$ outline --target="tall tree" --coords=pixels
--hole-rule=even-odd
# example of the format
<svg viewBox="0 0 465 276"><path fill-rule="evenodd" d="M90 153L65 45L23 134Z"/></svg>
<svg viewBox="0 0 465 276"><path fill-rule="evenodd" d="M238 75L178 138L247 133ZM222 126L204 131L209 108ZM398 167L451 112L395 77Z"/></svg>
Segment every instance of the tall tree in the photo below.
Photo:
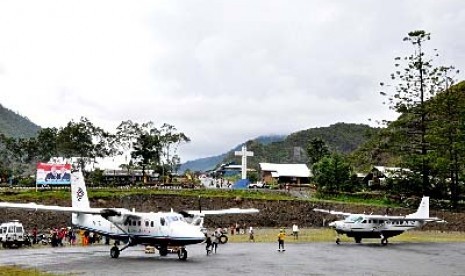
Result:
<svg viewBox="0 0 465 276"><path fill-rule="evenodd" d="M430 149L430 144L428 140L430 117L430 113L427 107L426 102L436 94L441 88L441 72L439 68L432 65L432 57L427 57L424 48L424 43L430 39L430 34L422 30L418 30L407 33L409 34L403 40L411 43L414 47L414 53L403 58L399 57L395 57L395 62L396 71L391 74L391 80L396 83L394 92L388 93L383 91L379 93L388 98L387 104L395 111L403 115L406 123L398 129L405 135L406 139L399 140L401 143L400 148L404 153L405 160L408 160L410 168L421 173L423 193L428 194L430 189L430 166L428 158L428 152ZM386 86L382 82L381 86Z"/></svg>
<svg viewBox="0 0 465 276"><path fill-rule="evenodd" d="M327 145L323 139L319 138L313 138L309 143L307 148L307 152L310 164L312 165L318 162L324 157L329 155L330 153L329 149Z"/></svg>
<svg viewBox="0 0 465 276"><path fill-rule="evenodd" d="M101 128L96 126L86 118L82 117L79 122L70 121L67 125L58 131L56 141L56 147L58 155L67 158L74 157L78 157L80 165L84 170L85 164L93 160L98 157L106 157L114 155L118 152L115 145L115 136L105 131Z"/></svg>
<svg viewBox="0 0 465 276"><path fill-rule="evenodd" d="M330 156L325 156L318 162L314 164L313 169L314 179L317 185L317 190L324 192L334 192L342 190L351 190L351 187L347 186L350 182L350 173L351 171L350 166L345 159L341 154L334 153Z"/></svg>
<svg viewBox="0 0 465 276"><path fill-rule="evenodd" d="M135 160L135 163L141 166L143 171L143 178L146 179L146 167L158 168L165 176L165 172L170 174L173 167L173 162L179 162L176 152L178 145L183 142L189 142L190 140L184 133L178 132L174 126L167 124L163 124L159 129L155 127L153 122L149 122L141 124L133 122L129 120L130 121L123 121L117 129L117 135L121 144L125 150L131 150L131 159ZM169 165L167 170L165 169L165 165Z"/></svg>

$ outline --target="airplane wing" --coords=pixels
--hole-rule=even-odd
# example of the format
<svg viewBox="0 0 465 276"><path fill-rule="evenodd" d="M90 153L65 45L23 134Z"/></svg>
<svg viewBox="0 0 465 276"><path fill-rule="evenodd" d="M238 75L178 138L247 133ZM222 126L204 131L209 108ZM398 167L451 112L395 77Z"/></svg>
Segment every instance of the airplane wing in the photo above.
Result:
<svg viewBox="0 0 465 276"><path fill-rule="evenodd" d="M323 209L316 208L312 210L318 212L326 213L334 215L338 215L346 217L351 215L353 213L348 213L344 212L336 211L324 209Z"/></svg>
<svg viewBox="0 0 465 276"><path fill-rule="evenodd" d="M236 214L247 214L258 213L259 211L258 209L252 208L245 209L237 208L229 208L229 209L209 210L201 210L203 211L196 210L192 210L186 211L187 214L194 215L217 215Z"/></svg>
<svg viewBox="0 0 465 276"><path fill-rule="evenodd" d="M48 205L42 205L34 203L18 203L0 202L0 208L4 208L23 209L34 211L50 211L70 213L91 214L97 215L101 215L106 218L110 216L122 216L125 218L138 218L140 217L126 209L112 208L84 208L68 207Z"/></svg>
<svg viewBox="0 0 465 276"><path fill-rule="evenodd" d="M47 211L68 212L73 213L94 214L101 214L101 208L90 208L86 209L71 207L67 207L48 205L42 205L34 203L18 203L0 202L0 208L6 208L25 209L33 211L41 210L42 211Z"/></svg>

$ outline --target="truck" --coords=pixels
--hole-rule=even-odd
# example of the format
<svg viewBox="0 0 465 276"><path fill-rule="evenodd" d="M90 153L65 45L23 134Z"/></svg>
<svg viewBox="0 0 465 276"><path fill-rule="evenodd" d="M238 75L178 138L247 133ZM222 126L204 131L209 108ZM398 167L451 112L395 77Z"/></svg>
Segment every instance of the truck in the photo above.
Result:
<svg viewBox="0 0 465 276"><path fill-rule="evenodd" d="M0 242L4 248L21 247L24 245L30 245L30 241L27 235L21 222L17 220L13 220L8 222L2 223L0 225Z"/></svg>

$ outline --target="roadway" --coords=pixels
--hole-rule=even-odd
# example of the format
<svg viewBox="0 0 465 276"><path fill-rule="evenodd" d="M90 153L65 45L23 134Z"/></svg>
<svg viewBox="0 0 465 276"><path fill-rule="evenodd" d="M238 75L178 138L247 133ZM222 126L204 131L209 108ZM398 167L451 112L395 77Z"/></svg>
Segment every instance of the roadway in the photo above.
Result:
<svg viewBox="0 0 465 276"><path fill-rule="evenodd" d="M0 249L0 265L17 265L60 274L87 275L185 275L193 276L200 275L301 275L463 275L465 268L464 256L465 243L391 243L384 248L377 243L363 244L343 244L339 246L332 243L308 243L286 244L286 252L282 253L276 251L277 244L265 243L230 243L219 246L218 253L206 257L203 244L188 247L189 256L187 261L179 261L176 254L161 257L157 254L145 254L143 247L130 248L122 252L119 259L110 259L109 254L109 247L100 245L85 247L71 247L53 248L47 247L27 249Z"/></svg>

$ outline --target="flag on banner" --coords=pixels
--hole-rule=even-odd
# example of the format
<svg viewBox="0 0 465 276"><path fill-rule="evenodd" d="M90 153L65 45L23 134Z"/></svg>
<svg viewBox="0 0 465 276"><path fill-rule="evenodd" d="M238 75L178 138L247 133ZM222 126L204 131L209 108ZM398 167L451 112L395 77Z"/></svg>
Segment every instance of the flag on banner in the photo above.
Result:
<svg viewBox="0 0 465 276"><path fill-rule="evenodd" d="M71 164L57 164L41 163L37 163L37 171L36 184L45 185L54 185L58 184L63 185L71 184Z"/></svg>

